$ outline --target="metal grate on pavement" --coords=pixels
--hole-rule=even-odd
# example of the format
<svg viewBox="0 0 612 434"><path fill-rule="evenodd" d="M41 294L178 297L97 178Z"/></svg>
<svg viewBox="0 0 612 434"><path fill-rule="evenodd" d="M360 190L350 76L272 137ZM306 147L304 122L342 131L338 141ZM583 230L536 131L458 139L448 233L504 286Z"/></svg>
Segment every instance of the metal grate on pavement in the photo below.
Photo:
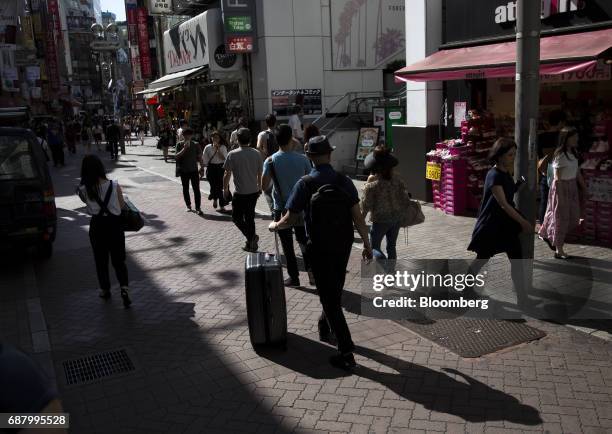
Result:
<svg viewBox="0 0 612 434"><path fill-rule="evenodd" d="M453 319L400 320L395 321L402 326L464 358L475 358L524 343L530 342L545 337L546 333L538 329L529 326L521 322L514 321L457 318Z"/></svg>
<svg viewBox="0 0 612 434"><path fill-rule="evenodd" d="M77 359L62 362L67 385L74 385L90 383L102 379L134 371L135 366L124 348L119 350L103 352L84 357Z"/></svg>

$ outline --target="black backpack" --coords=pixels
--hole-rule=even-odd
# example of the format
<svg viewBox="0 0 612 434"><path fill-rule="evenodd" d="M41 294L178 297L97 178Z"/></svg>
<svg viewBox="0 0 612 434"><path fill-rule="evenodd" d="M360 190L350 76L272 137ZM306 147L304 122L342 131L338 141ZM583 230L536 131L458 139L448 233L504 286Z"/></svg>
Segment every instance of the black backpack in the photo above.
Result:
<svg viewBox="0 0 612 434"><path fill-rule="evenodd" d="M315 182L311 176L307 175L302 178L306 184L311 194L309 213L310 217L309 237L314 246L328 250L342 250L354 242L354 228L351 210L352 206L350 196L339 186L342 175L338 173L336 181L330 184L321 185Z"/></svg>
<svg viewBox="0 0 612 434"><path fill-rule="evenodd" d="M279 146L274 131L268 131L266 132L267 140L266 150L267 152L267 156L271 156L279 150Z"/></svg>

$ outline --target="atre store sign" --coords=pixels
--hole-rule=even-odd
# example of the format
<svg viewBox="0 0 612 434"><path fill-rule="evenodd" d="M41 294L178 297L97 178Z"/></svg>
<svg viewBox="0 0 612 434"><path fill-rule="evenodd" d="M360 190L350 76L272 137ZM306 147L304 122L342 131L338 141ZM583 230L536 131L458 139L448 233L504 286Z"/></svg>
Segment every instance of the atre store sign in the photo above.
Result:
<svg viewBox="0 0 612 434"><path fill-rule="evenodd" d="M541 0L542 6L542 11L541 18L545 19L554 15L567 13L576 12L582 9L586 6L586 0ZM517 1L509 1L507 4L498 6L495 10L495 24L501 24L516 21L517 11ZM528 0L531 1L538 1L536 0Z"/></svg>
<svg viewBox="0 0 612 434"><path fill-rule="evenodd" d="M215 49L214 41L210 41L210 35L214 35L220 29L221 18L219 9L211 9L193 18L186 21L164 33L164 60L167 74L203 66L209 65L210 61L210 51Z"/></svg>

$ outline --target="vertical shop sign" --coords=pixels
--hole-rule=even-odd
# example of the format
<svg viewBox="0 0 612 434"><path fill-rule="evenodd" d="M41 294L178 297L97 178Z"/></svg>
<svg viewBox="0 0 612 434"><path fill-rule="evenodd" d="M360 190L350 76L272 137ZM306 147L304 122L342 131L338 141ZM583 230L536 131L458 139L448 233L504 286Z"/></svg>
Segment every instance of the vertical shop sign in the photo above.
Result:
<svg viewBox="0 0 612 434"><path fill-rule="evenodd" d="M405 110L401 107L385 107L385 146L390 149L394 149L393 130L393 125L405 125Z"/></svg>
<svg viewBox="0 0 612 434"><path fill-rule="evenodd" d="M151 59L149 45L149 38L147 24L147 10L144 8L137 8L136 21L137 19L138 42L140 58L141 74L143 78L150 78L152 75Z"/></svg>
<svg viewBox="0 0 612 434"><path fill-rule="evenodd" d="M55 90L59 89L60 83L57 55L56 38L60 38L61 31L58 0L47 0L47 10L51 23L47 23L45 38L45 53L48 79L50 87Z"/></svg>
<svg viewBox="0 0 612 434"><path fill-rule="evenodd" d="M256 43L257 39L255 0L222 0L221 3L223 18L223 24L225 39L225 44L229 53L249 53L257 51Z"/></svg>
<svg viewBox="0 0 612 434"><path fill-rule="evenodd" d="M132 77L133 81L138 81L142 80L140 56L138 40L138 36L136 4L135 0L126 0L126 11L128 26L128 36L130 51L130 56L132 71Z"/></svg>

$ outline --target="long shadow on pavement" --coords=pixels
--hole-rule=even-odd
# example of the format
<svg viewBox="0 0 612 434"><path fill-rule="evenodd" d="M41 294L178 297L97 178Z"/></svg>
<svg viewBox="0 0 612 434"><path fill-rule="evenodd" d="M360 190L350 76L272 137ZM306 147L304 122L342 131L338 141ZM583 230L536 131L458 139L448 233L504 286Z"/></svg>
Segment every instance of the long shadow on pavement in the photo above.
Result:
<svg viewBox="0 0 612 434"><path fill-rule="evenodd" d="M453 415L470 422L505 421L532 426L542 424L538 410L528 405L522 404L514 397L491 387L461 372L451 369L445 369L441 372L394 357L369 348L358 346L355 353L396 372L380 372L367 366L359 365L354 371L354 375L379 383L403 398L422 405L429 410ZM330 379L344 377L347 373L327 365L322 367L321 360L335 353L331 347L298 335L290 333L288 337L288 349L285 353L278 350L260 350L260 355L278 364L307 376L318 379Z"/></svg>

